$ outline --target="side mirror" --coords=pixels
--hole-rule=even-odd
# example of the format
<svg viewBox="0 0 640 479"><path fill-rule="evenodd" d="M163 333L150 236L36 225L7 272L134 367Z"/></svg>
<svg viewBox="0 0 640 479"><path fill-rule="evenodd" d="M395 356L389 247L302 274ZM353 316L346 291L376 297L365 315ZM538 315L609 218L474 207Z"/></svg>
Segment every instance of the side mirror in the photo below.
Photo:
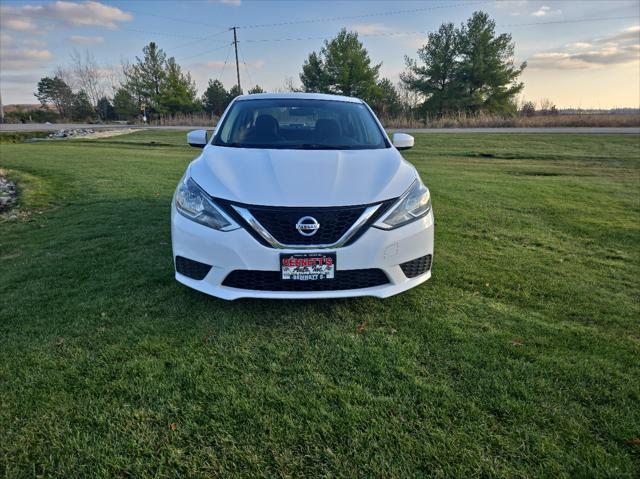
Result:
<svg viewBox="0 0 640 479"><path fill-rule="evenodd" d="M187 141L190 146L200 148L204 148L208 141L208 136L206 130L195 130L187 133Z"/></svg>
<svg viewBox="0 0 640 479"><path fill-rule="evenodd" d="M393 146L400 150L404 150L409 149L413 147L415 141L413 136L407 134L401 133L394 133L392 139Z"/></svg>

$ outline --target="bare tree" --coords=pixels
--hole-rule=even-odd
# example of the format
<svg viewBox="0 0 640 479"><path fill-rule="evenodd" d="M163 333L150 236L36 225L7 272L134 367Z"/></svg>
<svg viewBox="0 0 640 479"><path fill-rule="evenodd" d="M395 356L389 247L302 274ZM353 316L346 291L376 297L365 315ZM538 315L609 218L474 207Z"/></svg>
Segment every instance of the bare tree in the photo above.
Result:
<svg viewBox="0 0 640 479"><path fill-rule="evenodd" d="M396 88L400 102L402 105L406 113L414 109L421 104L425 100L422 94L416 91L412 90L408 88L405 82L401 81L396 84Z"/></svg>
<svg viewBox="0 0 640 479"><path fill-rule="evenodd" d="M284 85L279 89L283 92L298 92L302 91L301 87L297 86L295 83L294 79L290 76L286 76L284 80Z"/></svg>
<svg viewBox="0 0 640 479"><path fill-rule="evenodd" d="M75 50L70 54L71 62L70 69L76 83L77 87L85 92L89 98L90 102L95 106L101 98L105 96L107 90L108 80L103 69L99 67L93 55L86 49L84 55Z"/></svg>
<svg viewBox="0 0 640 479"><path fill-rule="evenodd" d="M75 77L70 69L59 65L54 68L53 77L57 77L64 81L72 90L76 90L78 86Z"/></svg>

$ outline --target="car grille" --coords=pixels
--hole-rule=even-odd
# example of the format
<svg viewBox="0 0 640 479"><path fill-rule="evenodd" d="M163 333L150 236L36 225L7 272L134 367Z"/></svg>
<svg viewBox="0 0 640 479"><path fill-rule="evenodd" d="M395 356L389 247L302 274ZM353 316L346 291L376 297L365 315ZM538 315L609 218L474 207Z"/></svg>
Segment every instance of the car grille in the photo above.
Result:
<svg viewBox="0 0 640 479"><path fill-rule="evenodd" d="M212 267L212 266L192 260L180 256L176 256L175 261L175 267L177 272L192 279L201 280L208 274Z"/></svg>
<svg viewBox="0 0 640 479"><path fill-rule="evenodd" d="M401 264L400 265L401 269L407 278L413 278L427 272L431 267L432 257L431 255L427 255Z"/></svg>
<svg viewBox="0 0 640 479"><path fill-rule="evenodd" d="M235 204L248 209L252 216L281 244L301 246L328 245L336 243L353 225L370 205L364 205L340 207L278 207ZM222 207L232 218L240 224L255 238L265 246L270 246L234 209L231 203L225 200L215 199L216 203ZM392 199L383 202L371 217L349 240L345 246L354 243L376 220L382 216L396 200ZM302 236L296 229L296 224L303 216L313 216L321 226L313 236Z"/></svg>
<svg viewBox="0 0 640 479"><path fill-rule="evenodd" d="M291 291L296 292L330 291L349 290L374 287L390 283L386 275L381 269L361 269L357 270L350 270L336 271L334 279L317 281L300 281L282 280L280 271L238 270L232 271L223 282L223 286L248 290L287 292Z"/></svg>

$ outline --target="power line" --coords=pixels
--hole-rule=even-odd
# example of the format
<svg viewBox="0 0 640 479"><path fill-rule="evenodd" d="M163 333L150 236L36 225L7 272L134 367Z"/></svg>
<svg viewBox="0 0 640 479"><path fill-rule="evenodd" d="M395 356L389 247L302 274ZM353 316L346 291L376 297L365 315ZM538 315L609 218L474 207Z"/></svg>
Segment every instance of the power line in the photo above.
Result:
<svg viewBox="0 0 640 479"><path fill-rule="evenodd" d="M496 25L502 27L507 27L530 26L536 25L559 24L571 23L590 22L604 21L615 20L637 20L637 17L619 16L617 17L607 17L591 18L568 20L549 21L543 22L537 22L514 24L508 24Z"/></svg>
<svg viewBox="0 0 640 479"><path fill-rule="evenodd" d="M227 45L223 45L220 47L204 51L187 57L183 57L180 61L184 61L187 60L203 55L216 51L229 46L231 44L225 44Z"/></svg>
<svg viewBox="0 0 640 479"><path fill-rule="evenodd" d="M199 39L182 44L171 48L168 50L174 50L183 48L187 46L193 45L200 42L201 41L207 41L222 42L227 43L227 40L212 40L210 39L221 34L226 33L231 29L227 28L223 30Z"/></svg>
<svg viewBox="0 0 640 479"><path fill-rule="evenodd" d="M559 24L605 21L616 20L634 20L636 17L621 16L617 17L609 17L591 18L568 20L564 20L541 22L537 22L514 24L505 24L495 25L498 27L519 27L540 25ZM326 39L327 35L322 36L296 37L275 38L247 39L243 41L249 43L266 42L297 41L312 40L319 40ZM389 36L404 36L414 34L425 34L432 30L418 30L416 31L398 31L392 32L362 33L358 35L362 37Z"/></svg>
<svg viewBox="0 0 640 479"><path fill-rule="evenodd" d="M162 32L156 32L126 27L118 26L119 31L120 30L146 34L151 35L167 36L179 38L189 38L199 40L203 40L206 38L187 35L170 33Z"/></svg>
<svg viewBox="0 0 640 479"><path fill-rule="evenodd" d="M231 43L227 51L227 53L221 72L219 77L221 83L222 81L226 65L231 51Z"/></svg>
<svg viewBox="0 0 640 479"><path fill-rule="evenodd" d="M247 63L246 63L244 55L242 50L240 50L241 57L244 65L245 66L245 70L249 79L249 84L250 86L253 85L253 81L251 77Z"/></svg>
<svg viewBox="0 0 640 479"><path fill-rule="evenodd" d="M168 20L170 20L174 22L178 22L190 24L195 24L200 25L217 28L224 28L220 25L215 25L205 22L195 20L191 20L162 15L133 9L129 8L130 7L125 7L127 11L143 15L146 15Z"/></svg>
<svg viewBox="0 0 640 479"><path fill-rule="evenodd" d="M242 25L237 28L260 28L282 26L311 23L352 19L380 16L394 15L406 13L414 13L448 8L452 8L469 5L474 5L492 3L494 2L484 0L482 1L474 1L451 4L446 4L434 6L390 11L355 15L331 17L307 19L303 20L295 20L283 22L266 24L262 24Z"/></svg>

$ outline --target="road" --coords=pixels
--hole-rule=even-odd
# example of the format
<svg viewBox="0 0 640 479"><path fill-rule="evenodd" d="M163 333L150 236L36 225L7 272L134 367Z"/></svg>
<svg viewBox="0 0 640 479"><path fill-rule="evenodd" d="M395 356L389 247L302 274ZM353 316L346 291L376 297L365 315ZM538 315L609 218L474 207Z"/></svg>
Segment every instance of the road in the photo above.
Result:
<svg viewBox="0 0 640 479"><path fill-rule="evenodd" d="M543 133L566 134L629 134L640 135L640 127L568 127L540 128L456 128L438 129L422 128L388 129L389 132L401 131L408 133L429 133L433 134L460 133L517 133L538 134ZM116 129L123 128L146 129L175 130L187 131L200 128L211 129L213 125L195 126L153 126L131 125L102 125L80 124L0 124L0 132L17 132L56 131L62 129L87 128L96 129Z"/></svg>

